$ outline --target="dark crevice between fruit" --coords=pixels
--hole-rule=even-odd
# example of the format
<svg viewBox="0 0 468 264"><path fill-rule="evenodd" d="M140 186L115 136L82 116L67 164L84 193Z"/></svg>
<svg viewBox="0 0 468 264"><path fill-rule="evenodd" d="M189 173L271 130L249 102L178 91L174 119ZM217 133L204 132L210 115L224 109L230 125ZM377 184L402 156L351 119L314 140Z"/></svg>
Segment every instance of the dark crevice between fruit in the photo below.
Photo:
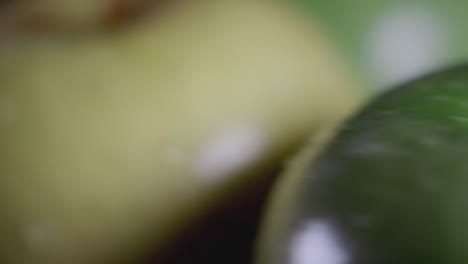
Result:
<svg viewBox="0 0 468 264"><path fill-rule="evenodd" d="M158 250L158 254L150 256L141 263L148 264L154 264L158 263L171 264L190 264L194 263L217 264L221 263L226 264L250 264L254 254L253 250L259 224L260 224L264 205L274 183L281 168L277 166L264 173L257 179L255 184L232 196L228 199L218 203L208 214L204 214L182 231L180 236L174 241L162 249Z"/></svg>
<svg viewBox="0 0 468 264"><path fill-rule="evenodd" d="M0 8L3 8L7 5L12 3L14 1L12 0L0 0Z"/></svg>
<svg viewBox="0 0 468 264"><path fill-rule="evenodd" d="M291 157L304 145L305 141L301 140L280 151L279 155L273 158L272 166L251 175L255 180L238 188L227 191L220 190L224 195L225 199L221 199L217 202L205 213L197 214L196 220L179 232L176 238L162 248L157 248L155 254L148 254L142 264L191 264L195 263L214 264L254 264L255 250L260 226L264 220L265 206L272 194L273 188L276 184L284 168L284 157ZM307 138L304 134L297 138Z"/></svg>

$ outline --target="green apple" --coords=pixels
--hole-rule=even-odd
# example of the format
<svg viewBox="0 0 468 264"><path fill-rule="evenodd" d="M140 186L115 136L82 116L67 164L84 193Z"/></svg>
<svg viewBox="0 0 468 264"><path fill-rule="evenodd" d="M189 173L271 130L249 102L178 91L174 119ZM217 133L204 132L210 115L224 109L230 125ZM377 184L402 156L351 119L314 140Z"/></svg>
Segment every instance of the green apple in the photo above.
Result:
<svg viewBox="0 0 468 264"><path fill-rule="evenodd" d="M468 38L464 32L468 21L464 10L468 9L468 2L461 0L438 1L434 0L389 0L377 1L357 0L333 1L293 0L306 12L313 18L313 23L319 19L323 24L335 37L339 46L360 72L364 79L368 80L371 87L380 89L393 87L397 84L424 74L429 71L458 63L468 58Z"/></svg>
<svg viewBox="0 0 468 264"><path fill-rule="evenodd" d="M468 141L467 131L468 127L468 67L464 66L445 70L406 84L384 94L372 102L353 118L340 127L339 132L324 133L303 150L283 177L271 201L259 247L258 263L280 264L341 263L379 264L396 263L466 263L468 259L466 248L468 237L466 223L468 216L466 212L468 181L466 160ZM327 146L319 151L316 146Z"/></svg>
<svg viewBox="0 0 468 264"><path fill-rule="evenodd" d="M186 4L159 15L143 18L120 30L95 34L52 34L8 33L0 45L0 262L7 264L43 263L52 264L75 264L133 263L150 248L157 249L172 238L200 212L209 208L211 203L233 189L242 192L242 185L255 183L255 175L268 169L312 133L339 122L363 100L363 92L356 89L358 82L324 33L309 25L293 12L273 3L213 1Z"/></svg>

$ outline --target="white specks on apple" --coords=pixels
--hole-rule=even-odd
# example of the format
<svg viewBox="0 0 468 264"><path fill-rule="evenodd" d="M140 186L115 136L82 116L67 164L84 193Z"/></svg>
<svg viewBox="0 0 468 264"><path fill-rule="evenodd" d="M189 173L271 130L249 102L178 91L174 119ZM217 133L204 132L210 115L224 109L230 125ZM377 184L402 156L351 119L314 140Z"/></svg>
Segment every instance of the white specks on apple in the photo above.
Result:
<svg viewBox="0 0 468 264"><path fill-rule="evenodd" d="M52 238L52 233L50 228L47 224L40 222L33 222L26 226L24 230L24 237L26 245L30 250L41 250L48 247L49 243Z"/></svg>
<svg viewBox="0 0 468 264"><path fill-rule="evenodd" d="M329 222L322 220L315 220L305 224L305 226L293 237L290 250L290 263L295 264L349 264L349 257L346 250L336 232Z"/></svg>
<svg viewBox="0 0 468 264"><path fill-rule="evenodd" d="M5 124L3 125L8 124L16 120L17 116L17 106L15 102L11 100L0 100L0 125Z"/></svg>
<svg viewBox="0 0 468 264"><path fill-rule="evenodd" d="M389 10L386 14L376 16L378 20L374 24L369 33L370 36L368 49L370 67L380 82L386 85L393 85L397 82L401 82L418 76L432 69L442 60L443 53L446 48L446 29L441 20L437 18L431 10L421 6L415 7L410 7L407 6Z"/></svg>
<svg viewBox="0 0 468 264"><path fill-rule="evenodd" d="M266 148L266 135L261 127L249 123L223 129L205 145L202 148L196 161L195 175L207 181L221 180L246 167L257 161Z"/></svg>

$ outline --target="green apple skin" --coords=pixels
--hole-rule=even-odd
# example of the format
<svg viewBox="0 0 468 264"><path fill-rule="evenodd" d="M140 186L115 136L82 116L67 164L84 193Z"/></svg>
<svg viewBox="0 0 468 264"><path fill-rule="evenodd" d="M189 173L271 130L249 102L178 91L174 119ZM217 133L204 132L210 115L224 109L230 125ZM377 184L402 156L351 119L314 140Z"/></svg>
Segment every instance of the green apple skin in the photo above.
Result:
<svg viewBox="0 0 468 264"><path fill-rule="evenodd" d="M318 20L333 34L339 46L360 73L363 79L368 81L371 88L378 91L396 86L401 83L425 74L426 72L439 69L462 62L468 58L468 39L464 31L468 23L465 12L468 6L467 1L459 0L438 1L434 0L415 0L407 1L403 0L389 1L347 0L338 2L330 1L294 0L298 7L313 18L313 23Z"/></svg>
<svg viewBox="0 0 468 264"><path fill-rule="evenodd" d="M314 140L298 155L277 186L270 203L258 249L257 263L285 263L289 264L312 263L358 263L362 264L413 263L466 263L468 259L466 252L468 237L466 226L467 178L466 169L468 114L468 67L465 65L435 73L403 85L380 96L338 129Z"/></svg>
<svg viewBox="0 0 468 264"><path fill-rule="evenodd" d="M340 121L362 102L365 95L358 90L358 82L322 32L311 27L294 13L272 3L234 2L221 1L189 5L157 17L148 17L118 32L84 35L48 35L11 34L1 43L0 52L0 237L0 262L7 264L77 264L134 263L148 249L156 250L168 241L200 212L207 210L212 202L233 190L242 191L242 186L255 183L255 175L269 168L312 133Z"/></svg>

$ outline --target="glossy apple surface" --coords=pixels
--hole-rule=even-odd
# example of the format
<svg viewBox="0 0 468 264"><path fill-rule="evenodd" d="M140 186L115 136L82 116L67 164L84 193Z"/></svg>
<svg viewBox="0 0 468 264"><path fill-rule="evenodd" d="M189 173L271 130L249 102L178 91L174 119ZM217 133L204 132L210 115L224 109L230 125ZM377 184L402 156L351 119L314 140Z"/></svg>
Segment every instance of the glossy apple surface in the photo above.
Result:
<svg viewBox="0 0 468 264"><path fill-rule="evenodd" d="M467 128L468 69L466 65L432 74L401 86L377 98L340 128L336 136L317 138L298 156L277 187L267 216L259 249L258 263L325 264L348 263L352 264L423 263L463 263L468 261L466 250L468 235L466 226L467 184L468 180L466 159L468 141ZM317 155L317 148L321 143L325 148Z"/></svg>
<svg viewBox="0 0 468 264"><path fill-rule="evenodd" d="M244 185L255 183L255 176L281 161L284 155L301 143L308 134L338 122L358 105L362 97L350 69L344 64L326 35L283 7L271 3L225 2L207 2L179 6L165 13L147 17L119 30L97 34L15 33L5 33L0 49L0 231L0 262L8 264L39 263L99 264L108 263L132 263L150 247L156 249L174 236L181 228L210 206L211 202L233 191L241 192Z"/></svg>

